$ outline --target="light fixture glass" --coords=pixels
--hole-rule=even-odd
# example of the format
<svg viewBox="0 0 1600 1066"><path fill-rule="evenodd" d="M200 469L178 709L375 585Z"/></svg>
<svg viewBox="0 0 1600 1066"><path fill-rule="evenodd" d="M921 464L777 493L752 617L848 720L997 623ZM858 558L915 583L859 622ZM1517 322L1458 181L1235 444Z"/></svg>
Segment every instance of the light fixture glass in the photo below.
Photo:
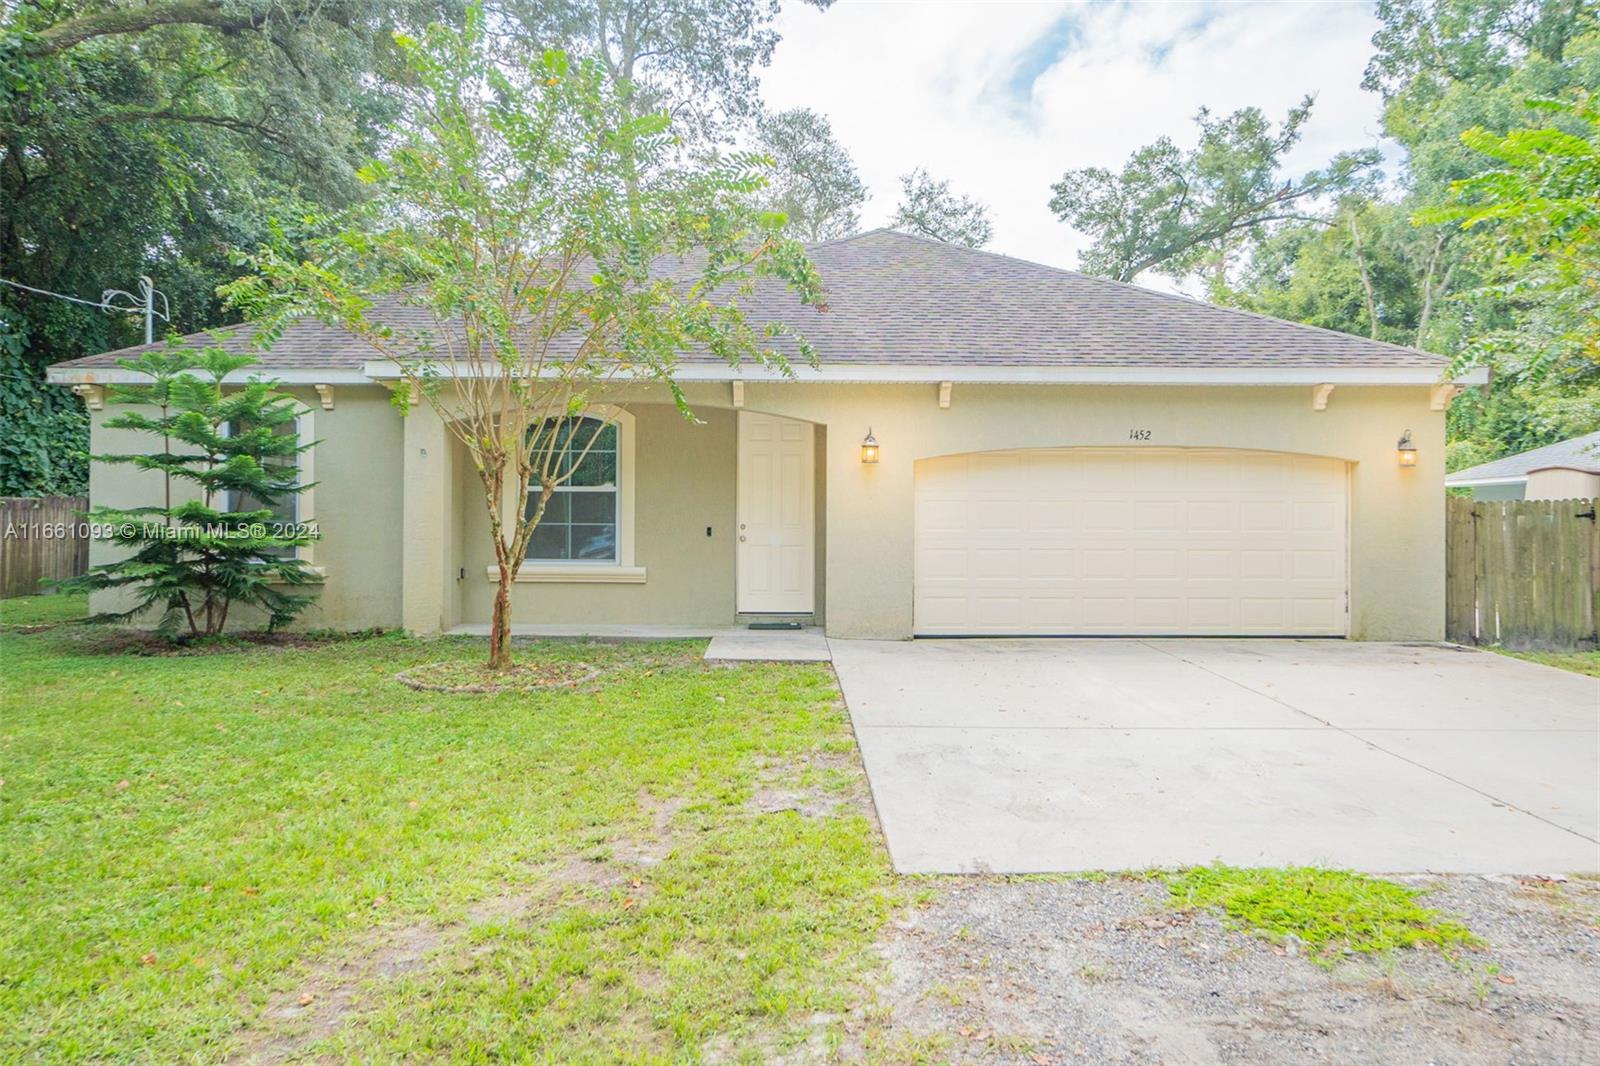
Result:
<svg viewBox="0 0 1600 1066"><path fill-rule="evenodd" d="M1416 466L1417 458L1417 450L1412 440L1410 429L1406 430L1400 438L1397 444L1397 454L1399 466L1403 468L1411 468Z"/></svg>
<svg viewBox="0 0 1600 1066"><path fill-rule="evenodd" d="M868 433L861 445L861 462L865 464L875 464L879 462L879 446L870 427Z"/></svg>

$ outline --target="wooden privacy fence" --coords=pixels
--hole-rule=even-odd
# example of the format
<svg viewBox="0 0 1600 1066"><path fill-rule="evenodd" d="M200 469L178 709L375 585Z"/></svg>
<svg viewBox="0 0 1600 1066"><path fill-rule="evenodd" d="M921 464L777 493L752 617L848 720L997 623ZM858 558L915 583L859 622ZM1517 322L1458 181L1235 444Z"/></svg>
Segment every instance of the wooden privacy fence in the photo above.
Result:
<svg viewBox="0 0 1600 1066"><path fill-rule="evenodd" d="M1446 626L1448 639L1462 643L1502 643L1515 646L1584 646L1596 643L1600 603L1600 524L1596 520L1596 500L1475 501L1463 498L1447 499L1447 553Z"/></svg>
<svg viewBox="0 0 1600 1066"><path fill-rule="evenodd" d="M83 573L87 570L90 539L80 514L89 506L85 497L0 497L0 598L31 595L41 591L40 580L69 578Z"/></svg>

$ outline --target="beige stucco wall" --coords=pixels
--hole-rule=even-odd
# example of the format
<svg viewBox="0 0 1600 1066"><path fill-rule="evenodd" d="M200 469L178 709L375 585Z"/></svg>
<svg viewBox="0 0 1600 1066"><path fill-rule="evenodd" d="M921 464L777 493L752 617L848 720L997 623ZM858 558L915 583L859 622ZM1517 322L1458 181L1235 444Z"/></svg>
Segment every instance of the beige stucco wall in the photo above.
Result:
<svg viewBox="0 0 1600 1066"><path fill-rule="evenodd" d="M1440 639L1443 634L1444 559L1443 414L1431 410L1428 388L1336 388L1325 411L1313 411L1310 387L955 386L949 410L937 407L937 385L748 385L748 408L824 422L829 426L827 457L829 562L826 579L830 633L847 637L900 638L912 629L913 479L915 460L953 453L1027 447L1128 446L1130 429L1149 429L1151 447L1230 447L1338 457L1350 463L1351 636L1361 639ZM1396 462L1395 443L1410 428L1420 454L1417 467L1403 471ZM882 447L880 464L859 463L859 441L870 425Z"/></svg>
<svg viewBox="0 0 1600 1066"><path fill-rule="evenodd" d="M1600 474L1593 474L1585 471L1565 468L1550 468L1532 471L1528 474L1523 499L1535 500L1585 499L1600 497Z"/></svg>
<svg viewBox="0 0 1600 1066"><path fill-rule="evenodd" d="M1149 447L1231 447L1335 457L1350 463L1351 636L1361 639L1441 639L1443 632L1444 555L1443 414L1430 409L1427 388L1337 388L1324 411L1313 411L1311 387L955 386L949 410L937 407L937 385L829 385L765 383L746 386L746 408L818 423L818 613L836 636L902 638L912 633L913 481L916 460L963 452L1038 447L1129 447L1130 429L1150 430ZM484 574L492 558L476 476L444 426L424 405L402 419L378 386L335 388L336 409L323 412L308 392L318 438L316 516L325 533L314 560L328 571L323 602L304 624L337 626L402 625L424 633L488 619L494 585ZM687 392L700 424L686 422L660 392L630 398L635 427L635 560L648 574L643 584L523 583L515 591L517 621L724 624L733 622L736 426L729 385L689 387ZM149 476L95 463L91 489L97 502L138 503ZM1408 428L1418 446L1418 467L1403 471L1396 462L1395 441ZM859 463L859 442L870 425L882 446L882 461L873 467ZM96 428L95 451L118 450L125 436Z"/></svg>
<svg viewBox="0 0 1600 1066"><path fill-rule="evenodd" d="M735 468L735 422L732 410L696 409L702 424L688 423L670 403L630 403L634 432L634 564L647 570L643 584L519 583L514 589L513 610L516 621L723 625L732 623L734 610ZM485 574L493 559L487 514L473 473L463 463L464 542L462 556L466 570L460 593L462 618L469 621L488 621L496 586Z"/></svg>
<svg viewBox="0 0 1600 1066"><path fill-rule="evenodd" d="M327 573L318 601L298 622L304 627L355 628L398 625L401 609L400 565L403 530L400 491L402 421L384 389L374 386L336 389L334 411L325 411L311 389L287 389L311 412L316 440L312 517L327 534L312 549L312 563ZM156 505L162 500L162 477L124 464L91 463L90 494L92 505L126 507ZM108 403L103 410L91 412L91 453L133 453L153 450L149 434L105 428L104 422L129 408ZM106 592L91 598L91 610L119 610L130 604L125 593ZM91 565L110 560L118 549L106 542L94 542L90 550ZM239 625L253 624L248 611L235 617Z"/></svg>

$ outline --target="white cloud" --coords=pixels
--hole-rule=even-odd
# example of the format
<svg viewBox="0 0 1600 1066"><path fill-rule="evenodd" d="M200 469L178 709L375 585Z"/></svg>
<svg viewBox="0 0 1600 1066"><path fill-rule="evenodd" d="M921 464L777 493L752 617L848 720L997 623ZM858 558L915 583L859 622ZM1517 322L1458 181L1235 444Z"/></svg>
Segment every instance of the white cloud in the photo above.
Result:
<svg viewBox="0 0 1600 1066"><path fill-rule="evenodd" d="M1260 106L1275 122L1308 92L1318 97L1305 137L1288 161L1296 173L1319 166L1336 152L1379 144L1378 100L1359 87L1377 20L1369 3L1161 3L1073 4L950 2L898 3L844 0L825 12L793 2L786 5L778 27L784 37L763 77L765 101L774 108L809 106L827 115L873 193L863 220L869 226L884 224L898 200L898 175L918 164L991 205L995 228L994 251L1068 267L1087 241L1049 213L1050 186L1069 168L1096 165L1118 168L1133 149L1165 133L1182 145L1194 143L1192 117L1201 105L1223 114L1246 105Z"/></svg>

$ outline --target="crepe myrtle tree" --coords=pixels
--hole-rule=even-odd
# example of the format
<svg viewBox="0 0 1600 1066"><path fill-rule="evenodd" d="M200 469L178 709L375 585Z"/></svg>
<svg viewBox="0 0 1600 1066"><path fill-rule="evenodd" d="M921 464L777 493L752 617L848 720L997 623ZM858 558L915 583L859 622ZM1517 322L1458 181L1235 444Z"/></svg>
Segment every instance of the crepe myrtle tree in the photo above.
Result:
<svg viewBox="0 0 1600 1066"><path fill-rule="evenodd" d="M799 243L784 236L784 215L754 208L768 160L746 153L691 170L678 166L668 116L635 114L600 66L553 50L534 58L498 52L478 13L470 12L464 30L433 26L419 40L396 38L417 73L411 121L390 152L361 171L374 190L369 202L336 220L335 236L302 260L270 245L248 258L254 272L228 288L227 297L262 326L267 342L293 316L311 314L353 332L398 369L397 406L427 403L468 454L482 489L498 575L488 661L493 670L511 666L512 585L554 492L573 477L634 388L665 386L685 418L694 417L674 376L683 352L706 351L734 366L744 360L791 371L773 342L791 331L782 322L751 323L738 304L760 276L780 278L806 303L821 308L820 281ZM502 508L509 495L522 502L510 518ZM815 357L802 337L795 347L808 362Z"/></svg>
<svg viewBox="0 0 1600 1066"><path fill-rule="evenodd" d="M297 458L306 448L294 430L301 406L273 380L257 376L240 385L223 388L224 378L253 364L256 358L211 347L199 350L175 343L119 362L123 368L148 379L147 383L110 386L109 400L130 409L106 419L105 428L140 432L152 438L150 451L94 455L96 462L124 465L160 475L161 500L136 507L95 507L87 518L127 555L60 584L69 591L89 592L126 588L134 593L129 610L98 614L96 621L128 621L151 610L160 610L157 633L192 638L222 634L235 603L264 611L270 630L289 623L316 598L296 590L314 579L294 550L316 539L311 529L283 521L278 509L309 487L299 482Z"/></svg>

